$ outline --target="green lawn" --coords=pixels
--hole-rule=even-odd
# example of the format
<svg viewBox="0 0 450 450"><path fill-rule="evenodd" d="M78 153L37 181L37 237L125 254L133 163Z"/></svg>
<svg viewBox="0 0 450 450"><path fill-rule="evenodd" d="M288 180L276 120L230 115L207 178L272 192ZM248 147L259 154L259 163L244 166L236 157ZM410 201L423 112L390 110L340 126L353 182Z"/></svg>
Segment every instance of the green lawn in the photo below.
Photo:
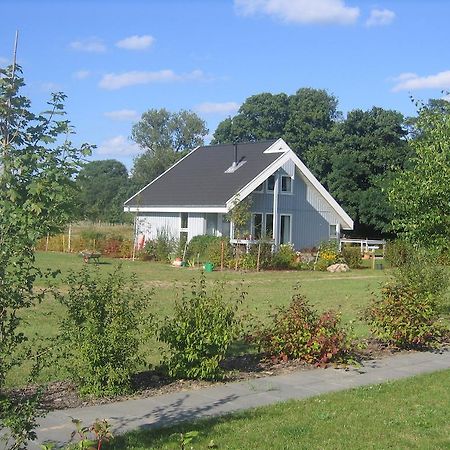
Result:
<svg viewBox="0 0 450 450"><path fill-rule="evenodd" d="M332 274L327 272L285 271L250 272L246 273L230 271L207 273L206 277L209 286L222 281L226 282L225 291L230 294L237 289L243 289L248 293L242 307L243 311L249 312L258 318L264 320L275 305L284 305L289 303L295 284L300 282L302 291L320 311L332 308L342 311L344 321L353 320L355 333L360 336L366 336L368 331L366 325L359 320L360 313L374 293L378 292L380 284L386 277L385 271L374 271L369 268L340 274ZM158 316L172 313L174 300L183 287L189 287L192 280L200 276L200 269L176 268L169 265L138 261L122 261L115 259L102 258L98 267L91 263L90 268L106 274L122 263L124 273L136 273L138 280L144 288L155 291L149 307ZM24 331L29 335L36 335L38 339L42 336L51 336L56 334L59 320L63 314L63 308L49 295L41 304L26 311L25 316L27 323ZM37 262L42 269L60 269L62 273L57 281L58 287L64 290L64 277L72 271L79 271L84 264L78 255L58 253L37 253ZM144 349L148 363L158 364L160 360L159 344L151 340ZM53 366L42 371L40 381L48 381L58 379L64 376L57 367ZM24 383L23 372L20 368L13 372L9 380L9 385L19 385ZM43 281L37 284L43 287Z"/></svg>
<svg viewBox="0 0 450 450"><path fill-rule="evenodd" d="M212 439L219 449L234 449L239 450L336 449L450 449L450 370L438 373L316 397L303 401L293 401L218 418L188 423L167 429L135 431L117 438L110 448L134 450L155 449L178 449L176 440L180 432L199 431L199 435L191 445L196 449L206 449Z"/></svg>

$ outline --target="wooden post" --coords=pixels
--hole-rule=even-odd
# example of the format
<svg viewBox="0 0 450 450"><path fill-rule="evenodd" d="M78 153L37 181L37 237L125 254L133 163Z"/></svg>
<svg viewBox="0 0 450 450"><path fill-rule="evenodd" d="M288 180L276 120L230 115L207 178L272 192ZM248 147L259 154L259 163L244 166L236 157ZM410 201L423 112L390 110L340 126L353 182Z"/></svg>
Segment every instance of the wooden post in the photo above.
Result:
<svg viewBox="0 0 450 450"><path fill-rule="evenodd" d="M224 267L224 242L222 239L221 246L221 271L223 271Z"/></svg>
<svg viewBox="0 0 450 450"><path fill-rule="evenodd" d="M63 232L62 235L62 251L65 252L65 236Z"/></svg>
<svg viewBox="0 0 450 450"><path fill-rule="evenodd" d="M46 240L45 250L46 252L48 251L49 243L49 233L47 233Z"/></svg>
<svg viewBox="0 0 450 450"><path fill-rule="evenodd" d="M259 242L258 247L257 260L257 264L256 269L258 273L260 269L260 263L261 247L261 242Z"/></svg>
<svg viewBox="0 0 450 450"><path fill-rule="evenodd" d="M68 252L71 253L71 241L72 227L70 223L68 233Z"/></svg>

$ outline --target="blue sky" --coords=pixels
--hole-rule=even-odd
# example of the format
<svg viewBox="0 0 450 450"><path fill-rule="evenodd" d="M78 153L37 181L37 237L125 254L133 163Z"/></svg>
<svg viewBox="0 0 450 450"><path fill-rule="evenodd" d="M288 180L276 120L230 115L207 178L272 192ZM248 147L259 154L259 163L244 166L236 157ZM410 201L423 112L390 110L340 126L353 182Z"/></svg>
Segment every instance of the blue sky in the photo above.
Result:
<svg viewBox="0 0 450 450"><path fill-rule="evenodd" d="M448 26L450 2L443 0L386 0L374 1L340 0L209 0L178 1L60 0L2 0L2 26L0 30L0 66L10 61L15 30L20 32L18 56L27 84L24 92L31 98L35 110L43 109L51 91L63 91L68 95L67 108L71 120L77 131L75 142L89 142L97 145L93 159L117 158L129 167L140 150L129 139L132 125L146 109L164 107L172 111L192 109L205 119L212 134L220 121L233 114L248 96L263 92L292 94L301 87L323 88L338 97L340 109L345 112L355 108L368 109L374 106L398 110L409 116L415 112L408 95L424 100L442 97L442 90L450 90L450 34Z"/></svg>

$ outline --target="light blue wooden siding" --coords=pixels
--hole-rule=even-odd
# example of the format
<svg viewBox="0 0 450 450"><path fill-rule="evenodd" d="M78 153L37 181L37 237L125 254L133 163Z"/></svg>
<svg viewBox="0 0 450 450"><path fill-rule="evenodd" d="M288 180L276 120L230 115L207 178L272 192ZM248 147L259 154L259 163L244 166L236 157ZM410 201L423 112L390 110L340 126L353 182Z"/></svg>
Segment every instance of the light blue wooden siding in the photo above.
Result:
<svg viewBox="0 0 450 450"><path fill-rule="evenodd" d="M137 235L143 234L146 240L156 239L158 231L165 230L168 232L171 237L178 239L180 235L180 228L181 224L180 213L171 213L156 212L152 213L139 213L137 220ZM205 215L202 213L188 213L188 240L197 235L201 235L205 233Z"/></svg>
<svg viewBox="0 0 450 450"><path fill-rule="evenodd" d="M188 240L191 240L193 236L201 235L205 234L206 230L205 214L201 213L189 213L188 222Z"/></svg>
<svg viewBox="0 0 450 450"><path fill-rule="evenodd" d="M137 234L138 236L142 234L145 236L145 240L155 239L157 237L158 231L166 230L171 237L177 238L179 237L180 223L180 213L140 213L137 217Z"/></svg>
<svg viewBox="0 0 450 450"><path fill-rule="evenodd" d="M284 214L292 214L292 242L297 250L318 245L321 241L329 239L329 224L337 224L339 221L337 215L331 207L316 190L315 188L302 178L298 170L295 170L295 176L293 182L293 194L286 194L279 192L278 211L279 215ZM262 213L273 213L273 193L264 193L252 193L252 211ZM292 173L293 168L285 166L282 175Z"/></svg>

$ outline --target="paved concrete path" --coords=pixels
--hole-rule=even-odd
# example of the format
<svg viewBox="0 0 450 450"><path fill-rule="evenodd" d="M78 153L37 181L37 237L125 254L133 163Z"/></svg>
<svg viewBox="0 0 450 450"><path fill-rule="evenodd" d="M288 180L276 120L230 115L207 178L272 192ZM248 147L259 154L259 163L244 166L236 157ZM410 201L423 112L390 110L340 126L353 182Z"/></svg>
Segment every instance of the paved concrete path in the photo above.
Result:
<svg viewBox="0 0 450 450"><path fill-rule="evenodd" d="M49 440L61 443L68 440L73 429L71 418L81 419L86 426L92 424L96 418L107 419L112 426L114 435L142 427L162 427L182 421L223 414L292 399L302 399L320 394L388 381L450 368L450 350L439 353L405 353L366 362L364 366L347 370L334 368L305 370L277 376L266 377L187 391L146 398L123 401L105 405L71 409L52 412L40 421L38 432L38 443ZM39 448L35 443L29 448Z"/></svg>

